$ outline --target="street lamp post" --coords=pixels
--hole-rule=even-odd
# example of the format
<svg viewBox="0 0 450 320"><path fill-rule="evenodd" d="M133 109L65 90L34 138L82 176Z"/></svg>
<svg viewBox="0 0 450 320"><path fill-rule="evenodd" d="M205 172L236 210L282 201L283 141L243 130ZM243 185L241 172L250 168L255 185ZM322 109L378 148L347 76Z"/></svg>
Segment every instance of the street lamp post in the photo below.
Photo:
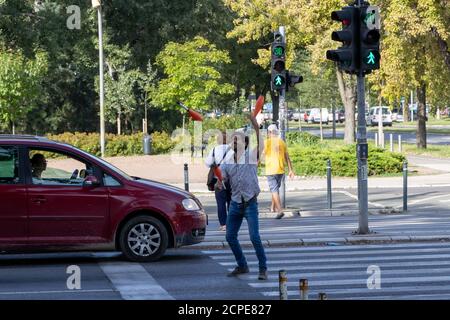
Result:
<svg viewBox="0 0 450 320"><path fill-rule="evenodd" d="M102 14L101 0L92 0L92 8L97 9L98 17L99 44L99 59L100 93L100 136L101 156L104 157L105 155L105 128L104 105L104 69L103 42Z"/></svg>

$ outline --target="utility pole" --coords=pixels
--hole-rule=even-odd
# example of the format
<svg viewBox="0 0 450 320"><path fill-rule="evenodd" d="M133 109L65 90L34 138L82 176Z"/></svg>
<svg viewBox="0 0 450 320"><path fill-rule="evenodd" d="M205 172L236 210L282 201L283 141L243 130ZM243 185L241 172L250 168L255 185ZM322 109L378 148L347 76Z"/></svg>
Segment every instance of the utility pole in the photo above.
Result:
<svg viewBox="0 0 450 320"><path fill-rule="evenodd" d="M332 32L332 40L339 41L344 44L336 50L331 50L327 51L327 59L337 62L339 69L346 72L357 76L357 101L358 115L357 138L357 159L359 222L358 234L369 234L368 219L368 153L367 132L365 114L365 75L370 73L374 70L379 69L380 65L379 40L380 40L380 20L379 7L371 6L365 1L357 0L354 5L345 7L341 10L332 12L331 19L342 23L343 30Z"/></svg>
<svg viewBox="0 0 450 320"><path fill-rule="evenodd" d="M285 143L286 140L286 119L287 107L285 97L286 99L286 89L282 88L280 91L279 100L279 126L280 130L281 138ZM286 194L285 189L285 177L284 175L280 188L280 193L281 207L286 209L286 203L285 198ZM280 25L279 30L280 35L281 34L283 43L286 43L285 27Z"/></svg>

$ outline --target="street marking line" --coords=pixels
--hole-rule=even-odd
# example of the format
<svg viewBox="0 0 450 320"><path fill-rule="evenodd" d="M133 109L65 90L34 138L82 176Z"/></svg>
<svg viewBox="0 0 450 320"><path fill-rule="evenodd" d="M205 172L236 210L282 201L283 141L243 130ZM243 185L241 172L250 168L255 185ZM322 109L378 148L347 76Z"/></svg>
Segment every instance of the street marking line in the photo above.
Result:
<svg viewBox="0 0 450 320"><path fill-rule="evenodd" d="M51 291L53 290L45 291L27 291L19 292L21 291L7 292L0 292L0 295L22 295L41 294L50 294L71 293L97 293L112 292L112 293L116 292L115 290L111 289L90 289L86 290L82 289L80 290L57 290Z"/></svg>
<svg viewBox="0 0 450 320"><path fill-rule="evenodd" d="M444 197L450 197L450 195L446 194L444 195L440 195L426 198L412 201L408 204L412 205L423 202L439 198Z"/></svg>
<svg viewBox="0 0 450 320"><path fill-rule="evenodd" d="M350 193L351 192L343 191L336 191L338 192L348 196L356 200L358 200L358 197L357 196ZM368 204L373 206L381 208L385 208L385 206L381 204L376 203L368 201Z"/></svg>
<svg viewBox="0 0 450 320"><path fill-rule="evenodd" d="M117 262L103 262L98 264L116 289L125 300L174 300L174 298L162 287L156 281L146 270L143 266L137 263Z"/></svg>
<svg viewBox="0 0 450 320"><path fill-rule="evenodd" d="M430 282L449 282L450 278L449 276L437 276L419 277L411 276L413 277L393 278L383 277L382 284L394 284L413 283L422 284ZM309 287L327 286L348 285L366 285L367 277L364 277L360 279L328 280L309 280ZM247 283L251 286L255 288L266 288L279 287L279 282L271 281L273 282L260 283L253 282ZM287 281L286 284L288 286L298 286L298 282L291 281ZM442 283L440 284L442 287Z"/></svg>

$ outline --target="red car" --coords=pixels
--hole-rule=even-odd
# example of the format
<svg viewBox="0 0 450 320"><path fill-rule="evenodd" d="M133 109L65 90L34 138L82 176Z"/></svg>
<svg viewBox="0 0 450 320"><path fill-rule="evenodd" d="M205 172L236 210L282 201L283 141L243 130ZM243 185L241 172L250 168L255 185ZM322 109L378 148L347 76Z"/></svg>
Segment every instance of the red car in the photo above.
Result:
<svg viewBox="0 0 450 320"><path fill-rule="evenodd" d="M39 137L0 135L0 251L38 251L45 250L62 251L67 249L76 250L95 250L102 249L122 251L127 259L140 262L154 261L160 258L167 249L198 243L204 240L207 221L207 217L199 200L189 193L169 185L130 176L103 160L72 146Z"/></svg>

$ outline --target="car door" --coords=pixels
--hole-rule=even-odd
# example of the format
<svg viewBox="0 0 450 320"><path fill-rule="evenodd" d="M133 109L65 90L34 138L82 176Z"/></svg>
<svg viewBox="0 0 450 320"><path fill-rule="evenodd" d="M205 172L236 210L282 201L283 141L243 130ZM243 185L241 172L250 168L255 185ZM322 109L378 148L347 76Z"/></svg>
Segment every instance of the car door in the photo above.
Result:
<svg viewBox="0 0 450 320"><path fill-rule="evenodd" d="M0 247L14 245L19 245L27 243L27 221L26 188L23 179L22 171L20 167L19 147L10 145L0 145Z"/></svg>
<svg viewBox="0 0 450 320"><path fill-rule="evenodd" d="M100 186L87 186L83 184L84 176L97 174L98 169L79 155L72 154L55 149L45 148L47 149L29 148L28 157L33 160L37 154L43 155L46 160L45 168L39 175L31 163L28 167L29 176L27 185L29 214L29 235L30 243L39 245L43 244L68 245L105 242L109 225L109 197L107 188Z"/></svg>

